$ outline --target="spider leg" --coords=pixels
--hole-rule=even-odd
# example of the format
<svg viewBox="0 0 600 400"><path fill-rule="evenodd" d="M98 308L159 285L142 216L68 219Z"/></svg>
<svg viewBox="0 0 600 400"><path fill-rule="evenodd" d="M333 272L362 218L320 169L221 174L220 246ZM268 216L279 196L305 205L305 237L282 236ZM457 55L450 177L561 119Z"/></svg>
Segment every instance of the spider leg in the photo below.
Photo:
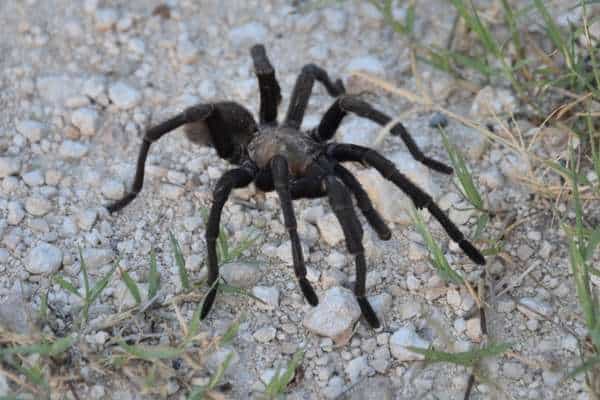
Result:
<svg viewBox="0 0 600 400"><path fill-rule="evenodd" d="M249 141L252 133L255 129L255 123L251 114L242 106L232 102L220 102L195 105L188 108L181 113L149 129L145 133L138 157L135 176L132 188L123 198L111 204L106 207L110 213L120 210L131 202L142 189L144 177L145 163L151 144L166 134L185 124L187 136L194 142L213 145L220 157L236 162L240 156L240 144Z"/></svg>
<svg viewBox="0 0 600 400"><path fill-rule="evenodd" d="M356 270L356 279L354 291L363 315L369 324L374 328L379 328L380 324L376 315L366 297L366 276L367 270L362 241L362 228L353 207L349 192L339 178L330 175L326 177L324 181L331 206L343 230L348 251L355 256Z"/></svg>
<svg viewBox="0 0 600 400"><path fill-rule="evenodd" d="M366 118L383 126L387 124L391 121L390 117L374 108L368 103L355 96L350 95L346 95L338 98L326 112L319 125L311 134L315 140L323 142L331 139L334 135L342 120L348 112L353 113L361 117ZM413 158L425 165L429 168L442 173L449 174L453 174L453 169L447 165L441 162L425 156L403 125L399 122L391 128L390 133L401 137Z"/></svg>
<svg viewBox="0 0 600 400"><path fill-rule="evenodd" d="M233 188L244 187L251 183L255 176L256 172L255 166L248 162L241 167L227 171L218 181L213 192L213 201L209 215L206 231L206 235L208 266L208 284L211 288L202 306L200 317L204 319L212 307L215 299L218 287L217 281L219 273L218 261L216 247L216 243L219 233L220 221L223 208Z"/></svg>
<svg viewBox="0 0 600 400"><path fill-rule="evenodd" d="M302 68L301 72L296 81L292 94L289 106L285 120L285 125L299 129L310 98L315 80L323 84L330 95L334 97L339 96L346 92L343 83L340 79L332 82L325 70L313 64L307 64Z"/></svg>
<svg viewBox="0 0 600 400"><path fill-rule="evenodd" d="M260 108L259 115L261 124L269 124L276 123L277 117L277 110L282 98L280 88L275 75L275 71L267 56L265 48L263 44L256 44L251 49L251 56L253 60L254 68L259 84L260 98Z"/></svg>
<svg viewBox="0 0 600 400"><path fill-rule="evenodd" d="M296 275L303 293L308 302L315 307L318 303L318 298L314 290L306 277L307 272L305 266L299 237L297 231L297 226L293 208L292 199L289 186L288 165L287 161L284 157L277 155L271 161L271 168L273 176L274 187L280 199L285 225L290 237L292 250L294 269Z"/></svg>
<svg viewBox="0 0 600 400"><path fill-rule="evenodd" d="M357 205L371 226L377 233L381 240L389 240L392 234L389 228L378 212L374 207L368 195L360 183L349 170L340 164L334 164L334 172L336 176L340 178L343 182L354 195L356 199Z"/></svg>
<svg viewBox="0 0 600 400"><path fill-rule="evenodd" d="M339 161L351 161L365 163L376 169L382 176L391 181L410 197L417 208L427 208L431 214L435 217L448 234L452 240L456 242L472 261L481 265L485 265L485 259L481 253L467 240L458 228L446 215L433 200L431 196L425 192L411 181L403 174L398 170L392 162L373 150L365 147L348 144L339 144L331 143L327 149L327 154L335 159Z"/></svg>

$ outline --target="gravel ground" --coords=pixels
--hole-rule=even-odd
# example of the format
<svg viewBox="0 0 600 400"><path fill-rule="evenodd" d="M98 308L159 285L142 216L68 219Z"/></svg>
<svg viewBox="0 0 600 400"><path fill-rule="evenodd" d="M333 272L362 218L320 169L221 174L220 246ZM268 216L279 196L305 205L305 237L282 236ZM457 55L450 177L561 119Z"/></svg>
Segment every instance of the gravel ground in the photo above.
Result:
<svg viewBox="0 0 600 400"><path fill-rule="evenodd" d="M440 117L349 74L358 69L408 90L416 91L407 46L385 26L377 11L366 4L350 2L323 8L303 8L291 1L169 1L159 10L157 1L67 1L3 0L0 18L0 225L0 324L27 335L37 328L30 317L40 305L41 294L49 288L48 300L65 332L81 300L53 283L50 276L57 272L78 287L83 286L79 247L94 281L111 269L115 260L143 288L148 286L149 253L155 250L162 279L162 295L168 300L182 289L170 249L169 230L179 241L192 280L203 278L205 252L203 211L208 207L216 179L230 167L210 149L190 146L181 131L166 136L150 150L144 189L132 204L112 216L102 206L122 196L131 184L143 129L190 105L216 99L233 99L257 113L258 89L248 50L256 42L264 43L277 72L286 103L301 65L312 61L327 69L334 78L343 77L352 92L369 91L368 99L391 115L400 116L423 150L439 159L448 160L437 133L429 124ZM483 339L475 301L466 289L444 283L431 267L420 237L411 226L402 194L370 171L353 168L392 227L394 239L383 243L365 225L365 245L369 264L368 291L385 326L375 333L362 319L350 291L355 270L328 204L323 199L295 202L310 277L322 301L315 310L306 304L294 278L288 241L276 196L239 189L225 208L223 224L233 243L259 232L258 239L236 264L223 268L223 276L233 285L242 285L266 303L261 304L245 296L219 294L213 311L201 328L208 336L218 334L243 313L244 317L237 338L207 359L209 371L231 351L236 355L223 380L231 384L225 398L258 397L269 377L299 349L306 351L301 371L287 398L457 399L463 396L471 370L447 364L424 365L405 345L459 352L478 347ZM490 289L487 320L490 341L514 343L510 354L485 361L485 375L475 387L472 398L560 399L586 398L581 378L561 383L562 373L579 363L577 339L586 335L570 274L565 239L552 210L566 214L566 205L538 198L516 180L527 171L527 160L485 139L477 132L451 120L447 128L452 141L461 145L491 209L508 211L488 226L485 237L495 237L511 222L518 222L507 238L502 256L488 259L487 278ZM398 137L387 137L380 149L420 185L428 189L466 234L473 234L475 217L450 180L413 163ZM420 72L426 90L457 113L485 122L488 102L497 112L515 111L515 100L508 92L487 87L473 93L460 89L448 77L424 67ZM88 371L75 385L80 397L134 399L162 397L142 392L134 379ZM118 327L85 331L87 344L101 346L111 336L158 331L161 344L169 344L179 326L171 310ZM448 35L453 16L444 14L444 1L433 1L418 8L417 30L425 41L438 41ZM91 327L134 303L121 279L115 277L90 312ZM468 261L432 220L429 225L452 264L474 282L482 276L482 269ZM381 128L357 118L348 118L336 139L372 145ZM317 84L303 127L313 127L332 100ZM184 398L185 384L171 377L166 391L173 398ZM0 397L17 388L0 370ZM544 142L539 152L560 152L560 140ZM196 304L184 303L180 311L183 319L190 319ZM199 372L198 383L207 382L207 372ZM527 134L531 127L517 121Z"/></svg>

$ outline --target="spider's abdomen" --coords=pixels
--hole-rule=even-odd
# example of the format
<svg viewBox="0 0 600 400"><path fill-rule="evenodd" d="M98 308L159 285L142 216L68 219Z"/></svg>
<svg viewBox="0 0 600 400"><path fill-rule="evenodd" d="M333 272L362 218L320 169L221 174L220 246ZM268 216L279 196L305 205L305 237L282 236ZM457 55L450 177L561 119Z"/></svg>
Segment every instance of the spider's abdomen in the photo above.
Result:
<svg viewBox="0 0 600 400"><path fill-rule="evenodd" d="M257 165L261 169L268 167L271 160L274 156L279 155L285 157L288 162L289 170L290 174L295 177L303 176L319 150L318 144L305 134L298 130L286 127L261 127L259 134L249 143L248 148L249 156Z"/></svg>

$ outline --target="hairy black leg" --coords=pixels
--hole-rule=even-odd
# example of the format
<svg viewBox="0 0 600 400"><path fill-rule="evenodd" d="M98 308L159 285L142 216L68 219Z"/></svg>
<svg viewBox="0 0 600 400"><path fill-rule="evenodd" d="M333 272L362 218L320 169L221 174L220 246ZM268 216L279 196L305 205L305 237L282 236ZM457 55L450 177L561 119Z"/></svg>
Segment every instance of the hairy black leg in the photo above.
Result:
<svg viewBox="0 0 600 400"><path fill-rule="evenodd" d="M121 200L107 206L108 211L112 213L121 209L131 202L141 190L143 185L145 163L150 146L153 142L159 139L164 135L185 124L203 120L209 116L213 110L213 106L209 104L192 107L164 122L147 130L143 139L137 162L135 178L131 191L124 196Z"/></svg>
<svg viewBox="0 0 600 400"><path fill-rule="evenodd" d="M319 125L311 134L317 141L325 141L329 140L333 137L341 122L348 112L353 113L361 117L366 118L383 126L387 124L391 121L390 117L374 108L368 103L355 96L350 95L346 95L337 99L331 107L326 112ZM403 125L399 122L391 128L390 133L401 137L413 158L430 168L439 172L447 174L452 174L453 170L451 167L441 162L425 156Z"/></svg>
<svg viewBox="0 0 600 400"><path fill-rule="evenodd" d="M350 171L340 164L336 164L334 167L334 173L339 177L355 196L358 208L359 208L371 226L377 233L381 240L388 240L391 238L392 234L388 226L375 208L367 194L358 180Z"/></svg>
<svg viewBox="0 0 600 400"><path fill-rule="evenodd" d="M303 67L301 72L296 81L292 94L289 106L285 120L286 125L294 128L299 129L311 95L315 79L323 84L330 95L334 97L340 96L346 91L340 78L333 83L325 70L313 64L308 64Z"/></svg>
<svg viewBox="0 0 600 400"><path fill-rule="evenodd" d="M366 297L366 276L367 270L362 241L362 228L359 220L354 210L350 194L342 182L336 176L326 176L325 181L326 189L331 206L343 230L348 251L355 257L356 269L356 279L354 291L363 315L369 324L374 328L378 328L380 324L376 315Z"/></svg>
<svg viewBox="0 0 600 400"><path fill-rule="evenodd" d="M327 154L335 159L339 161L352 161L364 163L373 167L383 176L387 179L391 181L410 197L417 208L427 208L431 214L435 217L448 234L452 240L456 242L472 261L481 265L485 265L485 259L481 253L467 240L458 228L435 203L430 195L426 193L411 181L396 168L394 163L384 157L374 150L360 146L348 144L336 144L332 143L327 148Z"/></svg>
<svg viewBox="0 0 600 400"><path fill-rule="evenodd" d="M251 48L251 55L253 60L255 73L258 79L260 95L260 108L259 115L261 124L267 124L276 123L278 106L281 101L281 92L280 87L276 79L275 72L267 56L265 48L262 44L257 44Z"/></svg>
<svg viewBox="0 0 600 400"><path fill-rule="evenodd" d="M248 163L239 168L227 171L218 181L213 192L213 201L209 215L206 231L206 235L208 266L208 284L211 289L207 295L202 306L200 317L204 319L212 307L215 299L218 287L217 279L219 275L218 262L216 247L216 241L218 237L222 210L233 188L245 187L253 180L256 174L256 168L252 163Z"/></svg>
<svg viewBox="0 0 600 400"><path fill-rule="evenodd" d="M274 187L280 199L285 225L290 237L293 258L294 270L302 291L308 302L315 307L318 303L318 298L314 290L306 277L306 268L304 262L300 240L297 231L297 226L293 208L292 200L289 185L288 163L284 157L277 155L271 161L271 168L273 176Z"/></svg>

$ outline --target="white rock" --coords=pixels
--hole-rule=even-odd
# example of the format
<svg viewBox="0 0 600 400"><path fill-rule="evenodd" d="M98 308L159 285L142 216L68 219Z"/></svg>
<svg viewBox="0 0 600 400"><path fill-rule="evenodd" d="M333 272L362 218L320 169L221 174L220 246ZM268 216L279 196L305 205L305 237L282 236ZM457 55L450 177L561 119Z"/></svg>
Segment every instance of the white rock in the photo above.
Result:
<svg viewBox="0 0 600 400"><path fill-rule="evenodd" d="M18 225L23 219L25 215L25 212L20 202L16 201L12 201L8 203L8 211L7 222L11 225Z"/></svg>
<svg viewBox="0 0 600 400"><path fill-rule="evenodd" d="M77 224L75 218L68 216L63 218L63 222L60 228L60 234L64 237L71 237L75 236L78 232L78 229Z"/></svg>
<svg viewBox="0 0 600 400"><path fill-rule="evenodd" d="M539 319L540 315L544 317L551 317L553 313L553 309L551 305L535 298L525 297L520 299L517 305L517 309L524 314L531 318Z"/></svg>
<svg viewBox="0 0 600 400"><path fill-rule="evenodd" d="M86 80L83 86L83 91L82 89L83 94L95 100L97 100L106 93L106 77L99 75L90 78Z"/></svg>
<svg viewBox="0 0 600 400"><path fill-rule="evenodd" d="M108 92L110 100L120 109L125 110L131 109L139 104L141 100L141 95L139 91L127 84L123 82L118 82L111 85Z"/></svg>
<svg viewBox="0 0 600 400"><path fill-rule="evenodd" d="M36 186L40 186L44 184L44 176L40 170L33 170L22 175L22 179L27 185L31 187Z"/></svg>
<svg viewBox="0 0 600 400"><path fill-rule="evenodd" d="M401 361L407 361L422 360L424 359L423 355L410 351L405 347L412 347L426 349L430 346L430 342L419 337L412 325L398 329L390 338L390 351L395 358Z"/></svg>
<svg viewBox="0 0 600 400"><path fill-rule="evenodd" d="M56 272L60 267L62 265L63 257L62 251L56 246L46 243L41 243L32 249L31 249L25 261L25 269L32 274L50 274Z"/></svg>
<svg viewBox="0 0 600 400"><path fill-rule="evenodd" d="M500 188L504 184L504 179L501 173L496 167L492 167L480 173L479 177L479 181L486 186L492 190Z"/></svg>
<svg viewBox="0 0 600 400"><path fill-rule="evenodd" d="M82 143L76 141L68 140L64 140L59 149L59 154L62 158L67 159L79 159L86 155L88 151L88 146Z"/></svg>
<svg viewBox="0 0 600 400"><path fill-rule="evenodd" d="M344 393L345 389L345 383L343 378L339 376L333 376L329 381L326 387L322 390L322 394L328 399L336 399L340 397Z"/></svg>
<svg viewBox="0 0 600 400"><path fill-rule="evenodd" d="M518 362L505 362L503 366L503 375L508 378L517 380L522 379L525 372L525 370L522 364Z"/></svg>
<svg viewBox="0 0 600 400"><path fill-rule="evenodd" d="M288 265L293 265L293 257L291 247L291 242L288 240L284 242L278 247L277 246L276 254L279 259ZM309 253L309 249L307 245L301 239L300 243L305 260Z"/></svg>
<svg viewBox="0 0 600 400"><path fill-rule="evenodd" d="M188 39L187 38L178 41L177 48L177 56L180 62L184 64L192 64L197 62L199 58L199 54L196 46Z"/></svg>
<svg viewBox="0 0 600 400"><path fill-rule="evenodd" d="M94 108L85 107L74 111L71 117L71 121L73 125L79 129L80 133L84 136L93 136L96 132L98 128L99 118L99 114Z"/></svg>
<svg viewBox="0 0 600 400"><path fill-rule="evenodd" d="M17 131L27 138L31 142L38 142L42 137L46 130L46 126L38 121L28 120L18 122L16 126Z"/></svg>
<svg viewBox="0 0 600 400"><path fill-rule="evenodd" d="M267 36L268 32L266 28L261 24L257 22L251 22L230 30L229 35L229 40L237 47L245 47L250 46L254 44L264 42Z"/></svg>
<svg viewBox="0 0 600 400"><path fill-rule="evenodd" d="M114 257L114 253L112 249L108 248L100 249L102 248L86 248L82 250L83 260L87 268L92 269L96 269L104 265L108 264L112 261Z"/></svg>
<svg viewBox="0 0 600 400"><path fill-rule="evenodd" d="M101 189L103 195L107 198L111 200L119 200L124 196L125 192L125 188L124 184L120 181L115 179L108 179L103 182Z"/></svg>
<svg viewBox="0 0 600 400"><path fill-rule="evenodd" d="M346 68L346 72L348 73L357 71L361 71L376 75L383 76L385 75L385 69L382 62L377 58L373 56L364 56L351 59Z"/></svg>
<svg viewBox="0 0 600 400"><path fill-rule="evenodd" d="M323 11L323 15L325 19L324 24L326 28L335 33L340 33L344 31L346 27L348 17L344 10L340 9L328 8Z"/></svg>
<svg viewBox="0 0 600 400"><path fill-rule="evenodd" d="M277 308L279 305L279 291L276 287L256 286L252 290L253 295L262 300L265 304L259 304L260 307L271 309Z"/></svg>
<svg viewBox="0 0 600 400"><path fill-rule="evenodd" d="M335 246L344 239L344 234L335 214L331 213L327 213L322 217L317 220L317 226L322 237L325 242L330 246Z"/></svg>
<svg viewBox="0 0 600 400"><path fill-rule="evenodd" d="M261 276L261 271L257 265L243 262L233 262L231 263L227 263L220 267L220 274L227 283L236 287L249 288L253 287L257 283Z"/></svg>
<svg viewBox="0 0 600 400"><path fill-rule="evenodd" d="M339 287L335 287L328 290L322 298L318 306L311 309L304 319L303 323L306 328L312 332L324 336L329 337L335 340L348 333L361 315L360 309L352 292L347 289Z"/></svg>
<svg viewBox="0 0 600 400"><path fill-rule="evenodd" d="M0 157L0 178L5 178L5 177L18 174L21 168L21 163L18 158L10 157Z"/></svg>
<svg viewBox="0 0 600 400"><path fill-rule="evenodd" d="M385 347L380 347L376 349L373 353L373 359L368 364L378 372L384 375L391 363L390 361L391 355L390 357L390 352L387 346Z"/></svg>
<svg viewBox="0 0 600 400"><path fill-rule="evenodd" d="M372 307L380 321L384 321L388 310L389 310L392 304L392 297L389 293L383 293L367 297Z"/></svg>
<svg viewBox="0 0 600 400"><path fill-rule="evenodd" d="M95 26L97 30L101 32L105 32L111 30L115 25L118 19L118 15L117 11L111 8L104 8L102 9L97 9L95 13Z"/></svg>
<svg viewBox="0 0 600 400"><path fill-rule="evenodd" d="M517 101L510 91L505 89L490 87L492 86L486 86L478 92L473 101L470 112L471 115L477 117L514 113L517 107Z"/></svg>
<svg viewBox="0 0 600 400"><path fill-rule="evenodd" d="M172 200L176 200L180 198L184 193L184 188L180 186L177 185L167 184L166 183L161 185L160 190L160 195L165 198Z"/></svg>
<svg viewBox="0 0 600 400"><path fill-rule="evenodd" d="M196 230L201 226L203 222L203 218L200 216L191 216L193 217L188 217L183 220L183 225L187 232L192 232Z"/></svg>
<svg viewBox="0 0 600 400"><path fill-rule="evenodd" d="M327 265L334 268L341 268L346 265L346 256L343 254L337 251L333 250L325 259Z"/></svg>
<svg viewBox="0 0 600 400"><path fill-rule="evenodd" d="M466 333L469 338L473 341L475 342L479 342L482 338L483 333L481 327L481 322L480 318L472 318L466 321Z"/></svg>
<svg viewBox="0 0 600 400"><path fill-rule="evenodd" d="M64 105L67 99L80 95L81 91L82 83L80 79L72 76L62 75L53 75L38 78L36 84L40 97L53 106L60 105Z"/></svg>
<svg viewBox="0 0 600 400"><path fill-rule="evenodd" d="M275 338L276 332L276 328L269 326L270 327L265 327L261 328L254 333L253 336L259 343L265 343L269 342Z"/></svg>
<svg viewBox="0 0 600 400"><path fill-rule="evenodd" d="M361 356L353 359L347 363L345 367L345 371L352 384L353 383L356 383L361 376L366 376L368 369L367 356Z"/></svg>
<svg viewBox="0 0 600 400"><path fill-rule="evenodd" d="M25 203L25 207L26 211L32 215L37 216L43 216L47 214L52 208L52 203L47 199L43 197L37 196L31 196L26 199Z"/></svg>
<svg viewBox="0 0 600 400"><path fill-rule="evenodd" d="M86 209L88 210L83 210L78 213L76 217L78 227L84 231L89 231L93 226L96 221L98 214L97 210L91 209Z"/></svg>

